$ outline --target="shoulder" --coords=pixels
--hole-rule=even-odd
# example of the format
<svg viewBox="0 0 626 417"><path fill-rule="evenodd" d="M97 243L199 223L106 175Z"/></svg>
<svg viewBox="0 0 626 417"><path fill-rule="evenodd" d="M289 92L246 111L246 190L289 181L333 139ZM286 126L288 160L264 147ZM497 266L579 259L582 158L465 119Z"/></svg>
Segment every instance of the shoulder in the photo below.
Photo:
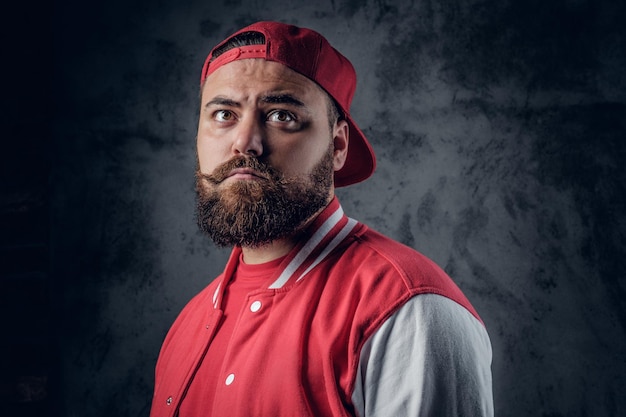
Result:
<svg viewBox="0 0 626 417"><path fill-rule="evenodd" d="M457 303L466 309L480 321L479 316L467 298L449 275L438 265L432 260L418 251L386 236L366 226L362 225L354 234L350 244L343 254L341 261L349 264L355 275L367 277L381 289L393 293L395 287L399 287L405 301L416 295L423 294L437 294L447 298Z"/></svg>
<svg viewBox="0 0 626 417"><path fill-rule="evenodd" d="M412 248L390 238L366 226L363 230L354 237L362 250L366 250L370 252L370 256L378 257L380 261L387 264L397 270L397 272L411 282L420 283L434 279L447 279L447 274L434 262L423 254Z"/></svg>
<svg viewBox="0 0 626 417"><path fill-rule="evenodd" d="M198 293L193 296L187 303L181 311L179 318L188 314L193 311L196 311L198 307L204 306L207 308L213 308L217 294L223 278L223 274L221 274L212 281L203 289Z"/></svg>
<svg viewBox="0 0 626 417"><path fill-rule="evenodd" d="M214 310L214 298L221 281L221 276L219 276L202 290L191 298L181 310L174 321L169 330L165 340L164 345L176 335L185 333L189 331L193 331L206 320L207 316Z"/></svg>

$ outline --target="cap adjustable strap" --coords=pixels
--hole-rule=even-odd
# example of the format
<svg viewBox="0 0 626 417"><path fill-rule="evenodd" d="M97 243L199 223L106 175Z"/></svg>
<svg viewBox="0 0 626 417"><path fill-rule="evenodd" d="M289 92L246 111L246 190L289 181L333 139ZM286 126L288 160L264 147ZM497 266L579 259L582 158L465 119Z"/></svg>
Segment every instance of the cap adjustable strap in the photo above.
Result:
<svg viewBox="0 0 626 417"><path fill-rule="evenodd" d="M229 50L218 56L215 60L208 62L203 71L203 80L207 77L219 67L236 60L254 58L266 58L267 54L266 53L267 49L265 45L246 45Z"/></svg>

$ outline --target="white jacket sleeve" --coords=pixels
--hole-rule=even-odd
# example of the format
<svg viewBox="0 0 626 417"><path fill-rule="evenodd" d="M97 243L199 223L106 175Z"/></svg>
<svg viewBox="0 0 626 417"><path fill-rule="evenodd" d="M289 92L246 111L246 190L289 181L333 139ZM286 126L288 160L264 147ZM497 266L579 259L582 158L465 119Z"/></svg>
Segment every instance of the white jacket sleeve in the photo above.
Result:
<svg viewBox="0 0 626 417"><path fill-rule="evenodd" d="M429 416L448 417L477 416L493 417L491 366L492 353L490 341L485 328L474 316L456 302L437 294L422 294L414 297L384 323L381 327L366 343L361 352L359 368L352 399L359 417L380 417Z"/></svg>

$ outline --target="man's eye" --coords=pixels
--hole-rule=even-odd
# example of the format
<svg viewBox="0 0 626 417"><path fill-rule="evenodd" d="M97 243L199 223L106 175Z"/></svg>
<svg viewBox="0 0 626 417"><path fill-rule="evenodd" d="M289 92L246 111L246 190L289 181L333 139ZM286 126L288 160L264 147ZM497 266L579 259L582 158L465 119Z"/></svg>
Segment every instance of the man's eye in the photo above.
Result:
<svg viewBox="0 0 626 417"><path fill-rule="evenodd" d="M215 112L214 116L215 120L222 122L231 121L234 119L234 115L231 111L227 110L220 110L216 112Z"/></svg>
<svg viewBox="0 0 626 417"><path fill-rule="evenodd" d="M295 116L291 113L287 111L281 110L276 110L271 112L268 116L268 120L273 122L277 122L284 123L295 121Z"/></svg>

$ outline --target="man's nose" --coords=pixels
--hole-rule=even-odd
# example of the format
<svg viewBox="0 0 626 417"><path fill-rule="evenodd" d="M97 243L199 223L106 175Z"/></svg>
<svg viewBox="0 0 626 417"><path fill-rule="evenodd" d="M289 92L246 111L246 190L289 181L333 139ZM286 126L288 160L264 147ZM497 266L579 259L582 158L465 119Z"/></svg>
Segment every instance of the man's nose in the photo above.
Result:
<svg viewBox="0 0 626 417"><path fill-rule="evenodd" d="M248 118L240 121L238 127L232 149L234 154L241 155L260 157L263 153L264 131L262 122L253 117Z"/></svg>

